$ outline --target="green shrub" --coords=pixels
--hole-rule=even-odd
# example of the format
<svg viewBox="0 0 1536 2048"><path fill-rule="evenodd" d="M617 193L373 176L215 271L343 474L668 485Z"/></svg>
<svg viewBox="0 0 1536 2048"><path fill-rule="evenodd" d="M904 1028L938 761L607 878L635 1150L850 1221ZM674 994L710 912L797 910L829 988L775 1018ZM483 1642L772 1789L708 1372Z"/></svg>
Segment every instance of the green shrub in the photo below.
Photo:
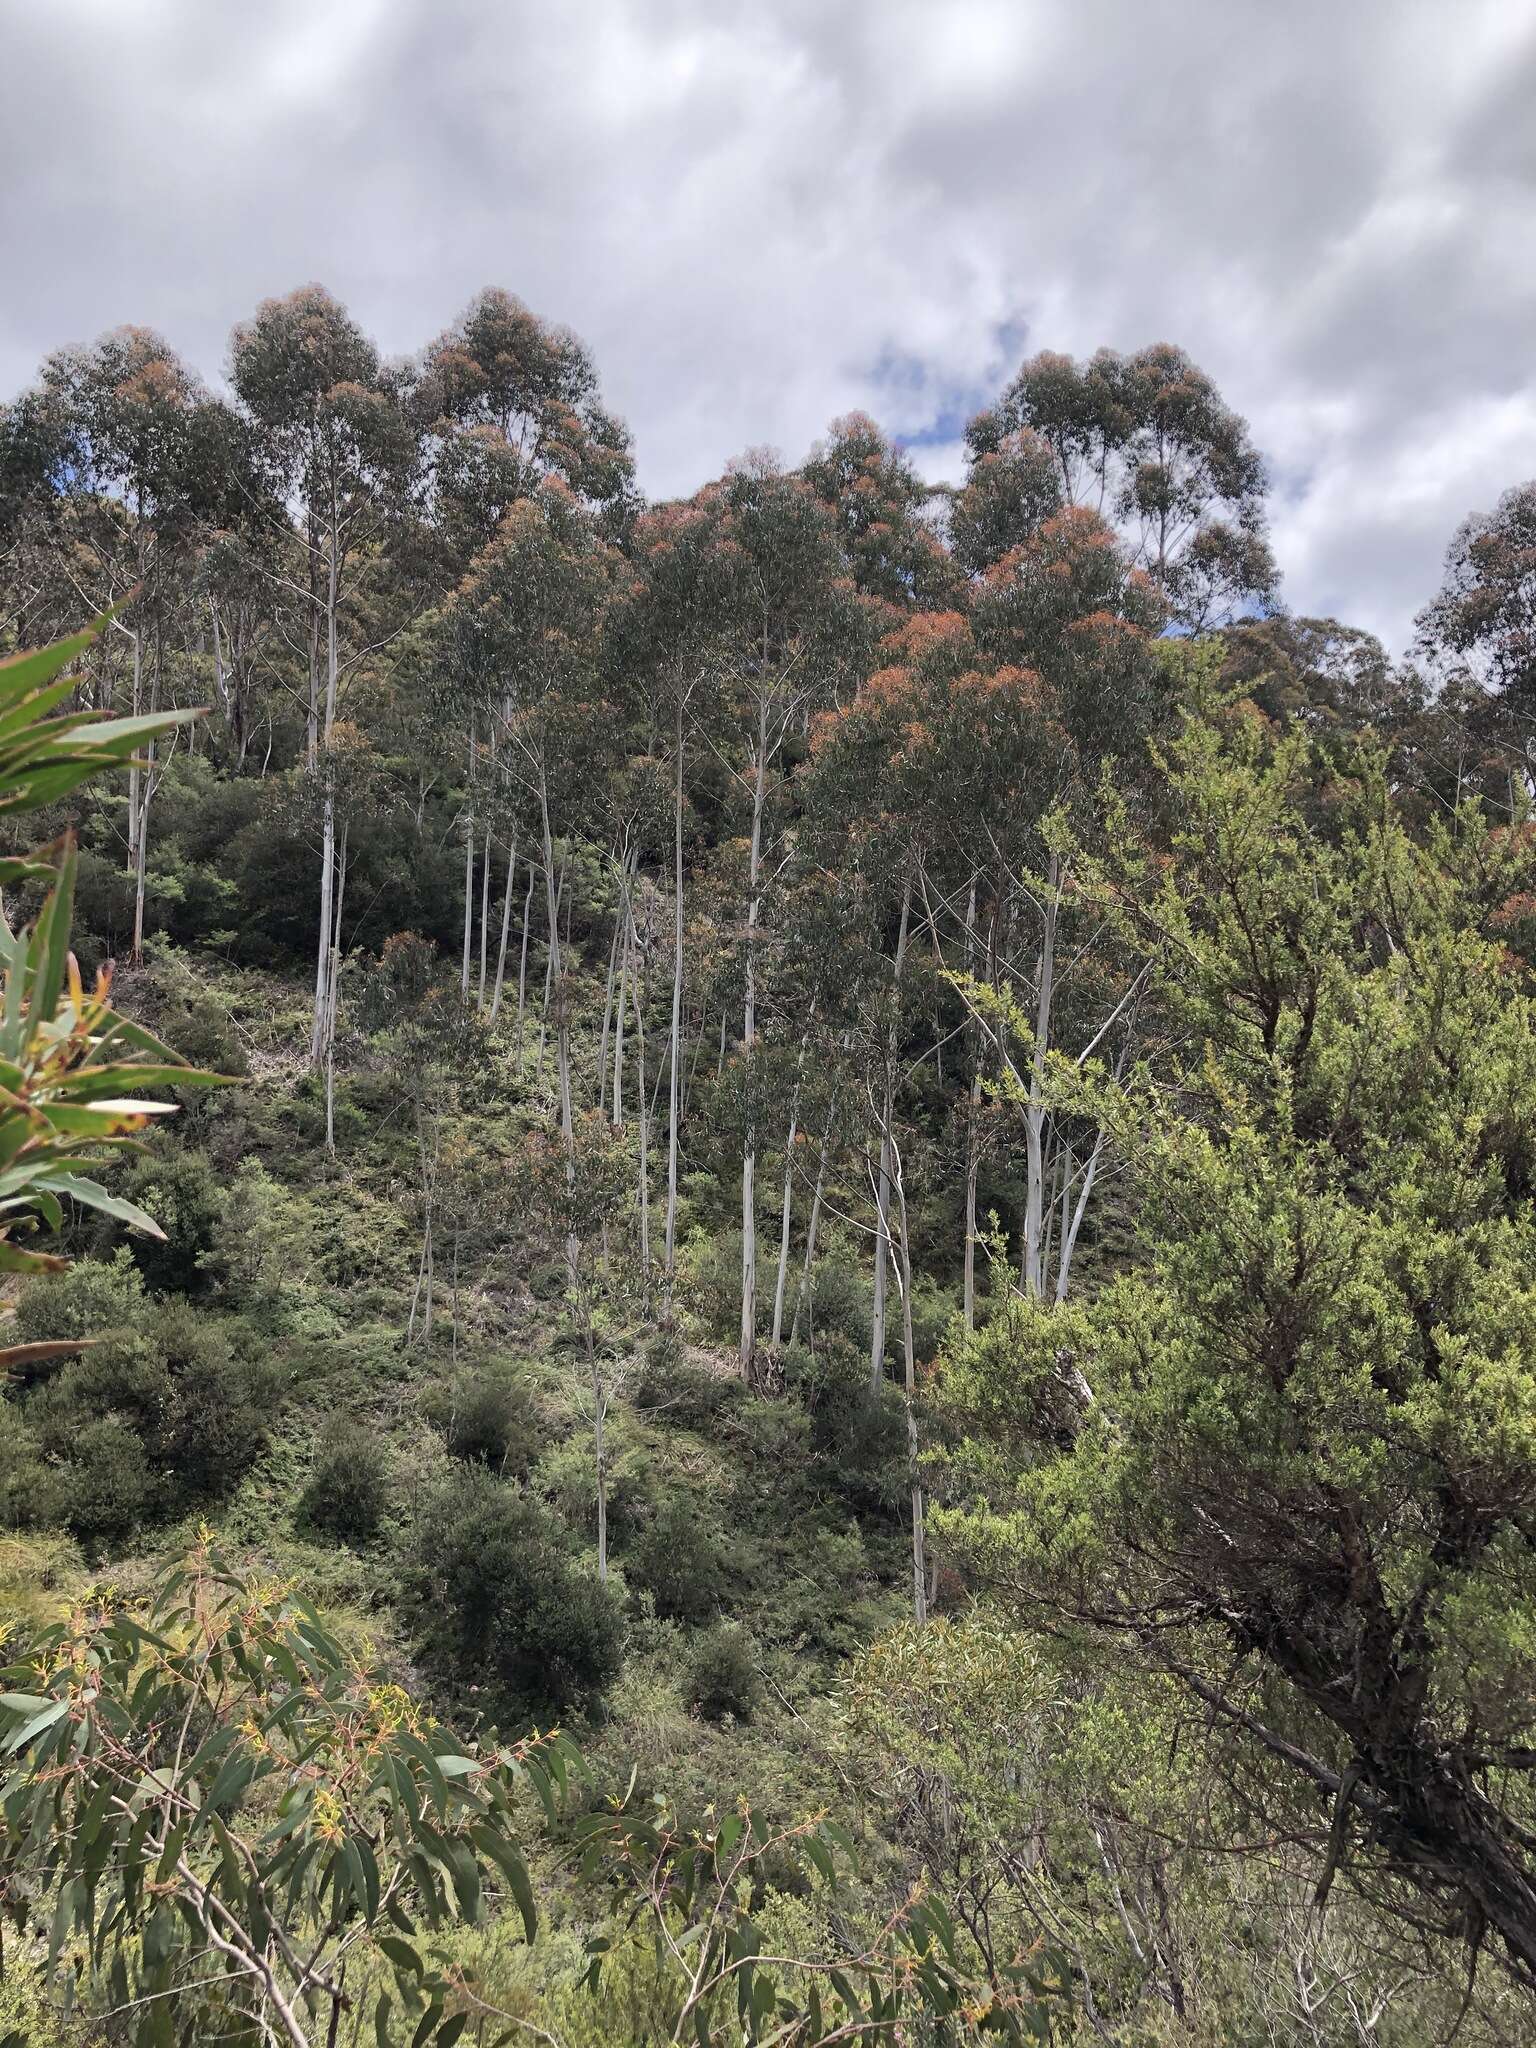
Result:
<svg viewBox="0 0 1536 2048"><path fill-rule="evenodd" d="M144 1286L128 1249L122 1246L109 1261L80 1261L61 1275L41 1277L24 1282L16 1305L14 1341L29 1343L89 1337L134 1323L144 1306Z"/></svg>
<svg viewBox="0 0 1536 2048"><path fill-rule="evenodd" d="M0 1395L0 1526L15 1529L36 1527L60 1520L61 1502L57 1474L43 1462L40 1445L18 1411L19 1404Z"/></svg>
<svg viewBox="0 0 1536 2048"><path fill-rule="evenodd" d="M663 1501L626 1550L626 1576L632 1586L649 1592L659 1617L698 1622L715 1614L728 1582L724 1559L726 1541L723 1530L687 1496L675 1494Z"/></svg>
<svg viewBox="0 0 1536 2048"><path fill-rule="evenodd" d="M649 1412L665 1412L670 1422L688 1428L704 1428L725 1409L737 1405L746 1395L741 1380L688 1360L675 1333L661 1331L647 1344L633 1398L637 1407Z"/></svg>
<svg viewBox="0 0 1536 2048"><path fill-rule="evenodd" d="M868 1358L832 1336L812 1351L799 1344L784 1354L786 1390L808 1411L812 1449L823 1460L841 1494L870 1508L890 1508L903 1500L907 1487L905 1420L900 1398L889 1384L871 1393Z"/></svg>
<svg viewBox="0 0 1536 2048"><path fill-rule="evenodd" d="M352 1420L342 1419L328 1426L320 1440L310 1478L300 1498L300 1517L309 1527L358 1549L378 1536L388 1498L388 1462L384 1445L372 1431Z"/></svg>
<svg viewBox="0 0 1536 2048"><path fill-rule="evenodd" d="M128 1249L147 1284L155 1293L204 1294L210 1286L209 1256L214 1249L225 1199L223 1184L202 1152L162 1147L140 1161L124 1178L121 1192L147 1210L166 1233L164 1241L137 1232L127 1239ZM111 1242L112 1232L104 1233L104 1242Z"/></svg>
<svg viewBox="0 0 1536 2048"><path fill-rule="evenodd" d="M224 1325L182 1300L146 1305L134 1275L127 1287L118 1268L81 1264L56 1285L44 1283L37 1294L59 1293L62 1315L53 1322L76 1324L127 1306L133 1319L99 1330L86 1348L36 1387L21 1403L26 1424L54 1463L76 1462L83 1429L106 1420L135 1437L151 1484L119 1489L122 1500L138 1499L137 1515L173 1511L223 1493L243 1475L261 1451L275 1403L275 1376L262 1359L236 1357ZM68 1485L60 1481L63 1518L75 1527ZM122 1541L130 1531L116 1521L105 1541ZM29 1325L43 1318L30 1296L25 1306Z"/></svg>
<svg viewBox="0 0 1536 2048"><path fill-rule="evenodd" d="M942 1348L947 1334L960 1309L956 1297L925 1273L914 1275L912 1294L914 1349L919 1362L932 1360Z"/></svg>
<svg viewBox="0 0 1536 2048"><path fill-rule="evenodd" d="M688 1248L685 1275L689 1300L711 1331L724 1342L738 1336L741 1292L742 1234L739 1228L721 1230L708 1237L695 1236ZM759 1302L771 1303L776 1276L776 1259L764 1248L758 1257L757 1290Z"/></svg>
<svg viewBox="0 0 1536 2048"><path fill-rule="evenodd" d="M871 1276L847 1249L832 1250L817 1260L812 1270L808 1325L818 1343L840 1335L855 1352L868 1356L872 1338L873 1297ZM891 1289L887 1296L892 1305L887 1322L888 1339L900 1333L899 1301Z"/></svg>
<svg viewBox="0 0 1536 2048"><path fill-rule="evenodd" d="M237 1359L225 1330L204 1312L197 1312L186 1301L170 1300L147 1319L146 1334L164 1358L171 1382L171 1404L152 1452L167 1469L180 1496L189 1502L223 1493L247 1471L262 1450L276 1403L277 1377L263 1359Z"/></svg>
<svg viewBox="0 0 1536 2048"><path fill-rule="evenodd" d="M534 1300L544 1304L563 1300L568 1282L568 1273L564 1260L550 1259L538 1262L530 1269L527 1279L528 1289Z"/></svg>
<svg viewBox="0 0 1536 2048"><path fill-rule="evenodd" d="M171 947L159 945L146 972L154 1029L171 1043L189 1065L231 1076L245 1076L249 1070L245 1049L230 1020L229 1010L203 979L204 970L187 961Z"/></svg>
<svg viewBox="0 0 1536 2048"><path fill-rule="evenodd" d="M258 1160L246 1158L237 1167L212 1230L211 1243L201 1260L203 1270L228 1302L258 1314L274 1307L286 1276L285 1241L296 1203Z"/></svg>
<svg viewBox="0 0 1536 2048"><path fill-rule="evenodd" d="M423 1410L453 1456L525 1477L537 1457L544 1432L537 1406L527 1386L503 1374L478 1371L431 1388L424 1399Z"/></svg>
<svg viewBox="0 0 1536 2048"><path fill-rule="evenodd" d="M689 1655L685 1671L684 1696L688 1704L705 1720L718 1721L728 1716L741 1720L750 1719L760 1702L762 1689L752 1642L739 1623L722 1622L698 1636Z"/></svg>
<svg viewBox="0 0 1536 2048"><path fill-rule="evenodd" d="M494 1721L534 1717L592 1700L616 1678L623 1662L623 1619L614 1595L577 1564L561 1526L547 1510L481 1468L469 1467L429 1494L417 1517L405 1557L405 1579L423 1651L440 1683L455 1690L469 1689Z"/></svg>
<svg viewBox="0 0 1536 2048"><path fill-rule="evenodd" d="M149 1456L163 1444L175 1398L165 1356L139 1326L121 1326L101 1332L79 1356L69 1360L37 1387L25 1402L25 1412L50 1458L68 1458L83 1427L106 1416L132 1431Z"/></svg>
<svg viewBox="0 0 1536 2048"><path fill-rule="evenodd" d="M110 1415L82 1422L72 1436L69 1454L58 1475L63 1521L86 1549L93 1552L121 1547L156 1506L156 1478L150 1467L141 1438L126 1424Z"/></svg>

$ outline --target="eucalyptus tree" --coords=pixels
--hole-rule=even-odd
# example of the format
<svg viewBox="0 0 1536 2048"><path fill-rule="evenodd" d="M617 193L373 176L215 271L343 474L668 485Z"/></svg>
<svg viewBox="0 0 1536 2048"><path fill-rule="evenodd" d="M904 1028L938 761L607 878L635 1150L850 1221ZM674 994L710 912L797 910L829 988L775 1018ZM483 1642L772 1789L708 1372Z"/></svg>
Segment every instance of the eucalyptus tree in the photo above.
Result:
<svg viewBox="0 0 1536 2048"><path fill-rule="evenodd" d="M851 687L869 646L869 622L846 572L834 521L803 480L784 474L770 458L755 455L734 468L710 496L724 573L719 605L723 643L721 729L737 789L747 809L740 952L743 988L742 1272L739 1359L744 1377L752 1376L757 1340L755 1183L760 1105L754 1085L764 907L777 840L775 818L785 743L820 709Z"/></svg>
<svg viewBox="0 0 1536 2048"><path fill-rule="evenodd" d="M422 353L412 396L412 410L425 436L430 479L429 548L439 589L450 591L493 540L508 511L550 479L563 483L613 537L625 530L633 509L633 462L626 430L601 404L596 370L588 350L573 334L542 319L506 290L492 286L478 293L459 318ZM516 811L515 794L496 756L499 729L509 714L505 701L470 698L458 705L464 726L466 871L461 986L468 999L474 920L476 831L480 835L479 910L481 965L476 1002L484 1005L495 829L504 808ZM503 832L508 857L501 919L503 971L516 859L516 823Z"/></svg>
<svg viewBox="0 0 1536 2048"><path fill-rule="evenodd" d="M201 531L202 499L216 487L199 422L219 411L191 372L159 336L144 328L124 327L83 348L60 351L43 364L38 392L18 410L31 423L33 455L52 500L42 521L55 605L73 613L111 611L114 641L128 650L127 705L130 716L157 709L163 700L184 597L187 565ZM129 775L125 856L134 880L133 959L140 957L144 928L149 810L162 770L154 740ZM98 678L97 698L113 693L112 670L107 666Z"/></svg>
<svg viewBox="0 0 1536 2048"><path fill-rule="evenodd" d="M255 423L297 537L298 561L282 581L302 608L307 629L307 763L321 790L319 927L310 1061L319 1069L327 1058L337 865L337 810L331 754L345 684L400 630L393 605L385 618L369 617L357 602L373 557L402 522L418 477L421 447L398 378L382 366L376 348L338 302L320 286L306 286L282 299L265 300L252 320L236 328L231 345L231 380L248 417Z"/></svg>
<svg viewBox="0 0 1536 2048"><path fill-rule="evenodd" d="M1134 977L1105 955L1109 934L1089 926L1063 951L1066 919L1077 925L1071 870L1058 833L1045 826L1079 807L1111 760L1132 783L1146 774L1146 742L1168 715L1177 665L1158 658L1153 637L1164 613L1149 578L1130 566L1113 533L1091 512L1074 506L1045 521L1031 538L988 569L972 605L976 644L997 663L1018 665L1035 677L1041 744L1029 766L1029 793L1022 805L993 812L1026 829L1011 851L1024 870L1013 937L993 989L1007 988L1009 1011L993 1041L1010 1076L1016 1078L1006 1039L1010 1032L1024 1042L1029 1072L1023 1084L1027 1182L1022 1227L1021 1283L1038 1296L1051 1284L1064 1295L1079 1231L1103 1155L1103 1133L1088 1133L1085 1151L1059 1130L1054 1147L1043 1079L1051 1053L1075 1036L1075 1057L1125 1028L1134 1009ZM1054 1233L1055 1279L1048 1275Z"/></svg>
<svg viewBox="0 0 1536 2048"><path fill-rule="evenodd" d="M941 607L956 601L963 582L931 511L936 494L918 475L910 456L896 446L867 415L857 412L836 419L801 467L800 476L830 512L838 543L859 594L878 606L898 614Z"/></svg>
<svg viewBox="0 0 1536 2048"><path fill-rule="evenodd" d="M500 705L499 744L506 772L521 787L532 812L544 884L549 973L555 1029L560 1123L568 1147L574 1134L570 999L560 931L557 835L582 829L589 819L596 781L615 764L616 722L602 713L603 661L608 613L628 585L630 572L621 554L603 539L591 514L559 479L546 479L532 495L519 499L502 519L494 539L477 557L442 623L447 658L483 700Z"/></svg>
<svg viewBox="0 0 1536 2048"><path fill-rule="evenodd" d="M1491 798L1501 766L1509 814L1520 815L1536 778L1536 481L1507 489L1491 512L1473 514L1458 529L1447 551L1441 589L1416 618L1416 650L1435 692L1426 759L1419 760L1431 788L1459 790L1470 784Z"/></svg>
<svg viewBox="0 0 1536 2048"><path fill-rule="evenodd" d="M686 971L685 840L691 809L688 792L691 738L702 747L715 745L721 692L731 653L728 601L734 562L727 548L716 489L708 489L691 501L665 504L643 513L633 527L627 548L637 573L626 603L614 614L612 660L615 673L640 694L653 748L670 754L672 909L672 974L668 1046L668 1146L662 1292L663 1315L671 1317L676 1275L676 1230L683 1103L682 1070Z"/></svg>
<svg viewBox="0 0 1536 2048"><path fill-rule="evenodd" d="M971 448L965 484L954 495L950 508L949 537L956 562L971 576L979 576L1010 551L1028 541L1044 521L1063 509L1064 485L1055 454L1043 437L1026 427L995 434L978 428Z"/></svg>
<svg viewBox="0 0 1536 2048"><path fill-rule="evenodd" d="M1085 507L1115 522L1138 565L1146 570L1173 619L1198 631L1269 603L1278 581L1266 534L1266 471L1243 419L1227 406L1211 379L1180 348L1159 343L1127 356L1103 349L1084 363L1046 352L1025 362L996 405L980 413L966 431L973 459L1008 455L1011 438L1025 430L1051 451L1068 506ZM1013 459L1033 454L1033 444L1013 443Z"/></svg>
<svg viewBox="0 0 1536 2048"><path fill-rule="evenodd" d="M59 440L41 392L35 387L0 405L0 644L8 648L44 642L55 629L53 603L58 574L50 541L58 526L65 479Z"/></svg>

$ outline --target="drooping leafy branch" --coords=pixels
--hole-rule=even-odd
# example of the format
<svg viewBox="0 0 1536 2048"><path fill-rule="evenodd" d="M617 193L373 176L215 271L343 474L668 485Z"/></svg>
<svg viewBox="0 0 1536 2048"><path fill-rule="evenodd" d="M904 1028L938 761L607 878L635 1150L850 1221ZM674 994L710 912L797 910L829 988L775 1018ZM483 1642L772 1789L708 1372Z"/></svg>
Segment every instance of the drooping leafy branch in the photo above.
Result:
<svg viewBox="0 0 1536 2048"><path fill-rule="evenodd" d="M103 969L88 992L69 946L77 860L72 836L37 852L0 858L0 886L46 881L47 893L31 928L15 932L0 911L0 959L4 969L0 1017L0 1270L47 1271L63 1262L16 1243L19 1228L61 1227L65 1197L158 1236L159 1228L142 1209L105 1191L92 1170L173 1104L137 1096L142 1087L208 1085L215 1077L190 1069L154 1035L120 1015L109 1003L111 972ZM58 708L76 686L69 666L105 625L105 618L68 640L0 662L0 814L57 802L99 771L133 764L138 744L196 714L182 710L119 720Z"/></svg>
<svg viewBox="0 0 1536 2048"><path fill-rule="evenodd" d="M397 2007L410 2016L415 2041L447 2045L462 2032L462 2008L450 2009L453 1985L421 1938L455 1919L477 1920L493 1885L516 1904L530 1938L535 1926L534 1898L510 1814L520 1789L530 1788L551 1810L567 1766L563 1743L549 1736L467 1755L402 1692L348 1657L308 1603L282 1583L239 1577L209 1548L208 1534L186 1563L165 1572L147 1604L125 1603L99 1587L1 1674L6 1735L0 1747L0 1904L17 1925L48 1924L47 1972L66 1998L80 1979L144 2048L208 2039L281 2040L305 2048L357 2000L347 1981L366 1980L381 2041Z"/></svg>

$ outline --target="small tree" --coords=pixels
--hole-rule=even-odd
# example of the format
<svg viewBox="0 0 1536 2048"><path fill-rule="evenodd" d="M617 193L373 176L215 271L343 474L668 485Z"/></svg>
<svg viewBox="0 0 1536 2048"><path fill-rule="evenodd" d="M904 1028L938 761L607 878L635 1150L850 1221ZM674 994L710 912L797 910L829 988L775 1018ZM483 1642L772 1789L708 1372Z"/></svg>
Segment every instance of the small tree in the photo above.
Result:
<svg viewBox="0 0 1536 2048"><path fill-rule="evenodd" d="M569 1141L544 1133L529 1133L519 1162L518 1189L526 1214L552 1245L560 1244L565 1260L567 1309L587 1364L592 1404L599 1579L607 1579L607 1490L606 1429L610 1392L599 1341L604 1296L621 1277L609 1244L609 1222L619 1214L631 1184L632 1172L627 1144L598 1113L587 1114L574 1126Z"/></svg>
<svg viewBox="0 0 1536 2048"><path fill-rule="evenodd" d="M1055 1059L1046 1089L1109 1127L1127 1165L1139 1236L1137 1262L1086 1306L1024 1304L950 1361L948 1388L976 1427L975 1497L945 1529L1043 1625L1135 1649L1193 1695L1246 1804L1317 1832L1320 1899L1339 1868L1415 1927L1497 1942L1517 1979L1536 1987L1536 1870L1531 1845L1536 1679L1527 1617L1536 1582L1536 1296L1531 1174L1536 1152L1536 1013L1526 968L1510 949L1532 896L1532 827L1491 831L1473 806L1423 845L1410 839L1371 760L1318 805L1309 742L1242 707L1192 721L1164 758L1176 826L1170 847L1149 843L1121 806L1104 821L1104 854L1081 865L1083 889L1154 963L1149 999L1163 1026L1163 1049L1123 1084Z"/></svg>

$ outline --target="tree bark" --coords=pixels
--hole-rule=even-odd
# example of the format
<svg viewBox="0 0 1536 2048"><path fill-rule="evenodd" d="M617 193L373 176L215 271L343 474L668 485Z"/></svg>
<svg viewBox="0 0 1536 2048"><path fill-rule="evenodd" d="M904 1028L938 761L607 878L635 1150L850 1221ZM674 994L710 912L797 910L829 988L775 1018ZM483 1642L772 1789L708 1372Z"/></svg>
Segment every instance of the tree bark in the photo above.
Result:
<svg viewBox="0 0 1536 2048"><path fill-rule="evenodd" d="M528 870L521 924L515 1048L515 1056L520 1070L526 1005L526 991L532 895L535 883L535 865L530 861Z"/></svg>
<svg viewBox="0 0 1536 2048"><path fill-rule="evenodd" d="M325 612L326 644L326 682L320 768L324 778L322 832L321 887L314 1026L312 1035L311 1066L320 1067L324 1056L333 907L332 902L336 837L336 810L333 765L330 759L339 684L338 601L339 561L339 534L336 509L333 501Z"/></svg>
<svg viewBox="0 0 1536 2048"><path fill-rule="evenodd" d="M465 813L465 865L463 927L461 965L461 1001L466 1008L469 1000L473 923L475 858L474 780L475 760L474 725L471 719L468 737L467 791Z"/></svg>
<svg viewBox="0 0 1536 2048"><path fill-rule="evenodd" d="M967 1331L975 1328L976 1278L977 1199L979 1172L982 1038L972 1023L968 1030L972 1049L972 1075L969 1092L969 1112L967 1126L964 1228L965 1232L963 1282L963 1318ZM967 975L974 973L974 941L977 895L977 876L973 870L969 885L965 930L965 958Z"/></svg>
<svg viewBox="0 0 1536 2048"><path fill-rule="evenodd" d="M616 965L623 921L621 905L616 911L607 969L603 1018L595 1074L595 1092L597 1107L602 1108L606 1091L608 1050L613 1022L613 1005Z"/></svg>
<svg viewBox="0 0 1536 2048"><path fill-rule="evenodd" d="M503 901L497 964L490 1014L492 1023L496 1021L502 1001L509 937L511 906L517 859L517 839L515 830L509 850Z"/></svg>
<svg viewBox="0 0 1536 2048"><path fill-rule="evenodd" d="M643 1010L643 983L642 956L631 903L626 898L629 918L629 933L636 969L631 978L631 995L634 1006L636 1039L639 1121L638 1188L642 1282L648 1293L651 1267L649 1209L649 1155L650 1099L647 1091Z"/></svg>
<svg viewBox="0 0 1536 2048"><path fill-rule="evenodd" d="M836 1089L835 1085L828 1109L819 1150L817 1174L808 1223L804 1258L791 1325L789 1342L792 1348L798 1340L802 1312L809 1300L815 1249L826 1180L831 1137L836 1107Z"/></svg>
<svg viewBox="0 0 1536 2048"><path fill-rule="evenodd" d="M335 892L334 923L331 938L331 957L328 975L328 1012L326 1026L325 1100L326 1104L326 1150L331 1157L335 1156L334 1089L334 1054L338 1020L339 992L339 970L341 954L341 922L346 873L348 832L344 824L341 838Z"/></svg>
<svg viewBox="0 0 1536 2048"><path fill-rule="evenodd" d="M760 912L760 880L763 818L766 800L767 756L767 697L760 695L757 751L749 861L748 906L744 969L744 1093L746 1120L743 1147L742 1184L742 1262L739 1361L743 1377L750 1382L753 1374L756 1337L756 1237L755 1182L756 1150L755 1119L756 973L755 944Z"/></svg>
<svg viewBox="0 0 1536 2048"><path fill-rule="evenodd" d="M915 1394L915 1348L912 1314L912 1278L907 1205L899 1149L892 1141L892 1157L901 1231L898 1274L903 1320L904 1405L909 1474L914 1618L920 1626L927 1620L927 1579L925 1559L925 1512L921 1480Z"/></svg>
<svg viewBox="0 0 1536 2048"><path fill-rule="evenodd" d="M685 960L684 945L683 816L684 776L683 705L679 695L676 718L673 841L674 869L673 968L669 1052L668 1139L668 1178L665 1232L663 1295L663 1319L671 1324L675 1278L681 1106L680 1069Z"/></svg>
<svg viewBox="0 0 1536 2048"><path fill-rule="evenodd" d="M887 1262L890 1250L891 1151L890 1133L893 1111L900 992L909 927L912 888L910 871L904 887L897 943L893 963L893 1004L886 1051L881 1120L881 1142L877 1184L870 1380L871 1394L877 1393L883 1378L886 1331Z"/></svg>
<svg viewBox="0 0 1536 2048"><path fill-rule="evenodd" d="M492 849L492 837L488 829L483 840L480 918L478 977L476 1007L482 1012L485 1006L488 971L488 934L490 911Z"/></svg>
<svg viewBox="0 0 1536 2048"><path fill-rule="evenodd" d="M798 1113L805 1055L809 1037L809 1029L802 1036L798 1054L785 1147L781 1208L781 1231L774 1300L771 1344L776 1353L780 1346L787 1285L791 1233L794 1154L798 1131Z"/></svg>
<svg viewBox="0 0 1536 2048"><path fill-rule="evenodd" d="M1043 1223L1045 1177L1044 1142L1044 1084L1054 991L1055 941L1061 893L1059 857L1051 853L1039 965L1035 1029L1026 1117L1026 1151L1027 1183L1024 1238L1024 1287L1035 1300L1044 1294Z"/></svg>

